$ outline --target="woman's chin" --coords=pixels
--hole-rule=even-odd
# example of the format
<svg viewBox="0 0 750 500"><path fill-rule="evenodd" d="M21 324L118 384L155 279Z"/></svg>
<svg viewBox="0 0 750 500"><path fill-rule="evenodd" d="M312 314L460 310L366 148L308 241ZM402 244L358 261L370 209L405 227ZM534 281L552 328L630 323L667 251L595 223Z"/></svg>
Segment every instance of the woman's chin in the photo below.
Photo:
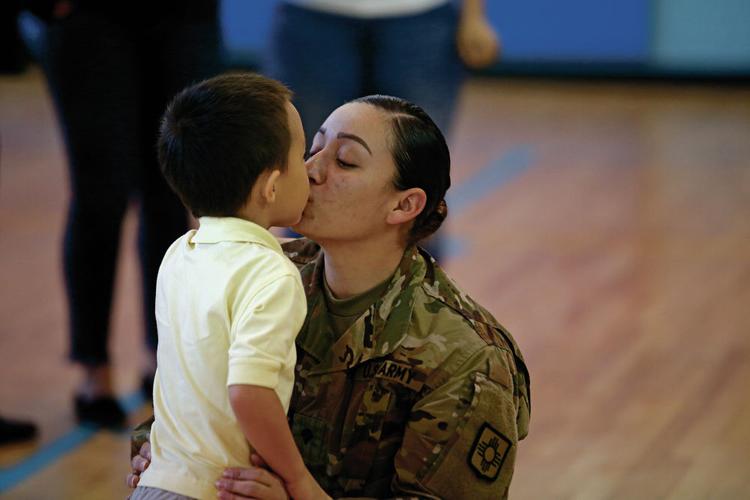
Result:
<svg viewBox="0 0 750 500"><path fill-rule="evenodd" d="M290 228L293 231L304 236L306 236L305 230L305 226L304 221L305 223L304 214L301 219L296 223L291 225Z"/></svg>

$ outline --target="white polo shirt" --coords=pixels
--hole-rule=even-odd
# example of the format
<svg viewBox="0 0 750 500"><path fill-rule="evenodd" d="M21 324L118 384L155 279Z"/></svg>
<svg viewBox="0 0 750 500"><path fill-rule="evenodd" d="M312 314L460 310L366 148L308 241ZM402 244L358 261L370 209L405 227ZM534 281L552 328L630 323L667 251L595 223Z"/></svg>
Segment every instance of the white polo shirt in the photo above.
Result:
<svg viewBox="0 0 750 500"><path fill-rule="evenodd" d="M407 16L419 14L446 4L450 0L286 0L289 2L310 9L337 15L366 19L371 19L384 17Z"/></svg>
<svg viewBox="0 0 750 500"><path fill-rule="evenodd" d="M257 385L274 389L287 412L293 385L296 354L294 342L307 314L306 299L297 269L284 255L278 241L264 228L243 219L201 217L199 229L190 231L171 245L164 257L157 280L156 315L159 337L154 395L155 421L151 429L152 463L142 475L139 484L164 489L195 498L216 498L215 482L226 466L249 466L249 447L229 403L227 386L235 384Z"/></svg>

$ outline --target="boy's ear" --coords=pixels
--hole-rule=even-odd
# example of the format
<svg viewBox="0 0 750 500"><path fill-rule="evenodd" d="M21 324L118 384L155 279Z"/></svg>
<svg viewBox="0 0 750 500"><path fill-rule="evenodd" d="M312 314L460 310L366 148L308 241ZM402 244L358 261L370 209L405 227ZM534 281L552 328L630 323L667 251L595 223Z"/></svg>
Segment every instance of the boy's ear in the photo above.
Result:
<svg viewBox="0 0 750 500"><path fill-rule="evenodd" d="M404 191L399 191L396 206L389 213L386 219L387 224L402 224L410 221L416 218L423 210L426 204L426 194L422 188L411 188Z"/></svg>
<svg viewBox="0 0 750 500"><path fill-rule="evenodd" d="M265 176L261 176L259 180L261 183L261 195L266 203L274 203L276 196L276 190L275 186L278 179L281 174L281 170L275 169L268 172Z"/></svg>

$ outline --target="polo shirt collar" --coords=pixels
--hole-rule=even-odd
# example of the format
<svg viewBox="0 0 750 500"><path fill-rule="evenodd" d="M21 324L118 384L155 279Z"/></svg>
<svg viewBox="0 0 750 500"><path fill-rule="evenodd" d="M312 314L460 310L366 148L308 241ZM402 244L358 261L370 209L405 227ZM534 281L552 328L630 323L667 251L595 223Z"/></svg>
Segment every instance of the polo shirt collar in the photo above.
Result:
<svg viewBox="0 0 750 500"><path fill-rule="evenodd" d="M233 217L199 217L199 227L190 240L191 243L208 243L233 242L256 243L271 248L279 253L283 254L282 247L276 238L266 229L250 221Z"/></svg>

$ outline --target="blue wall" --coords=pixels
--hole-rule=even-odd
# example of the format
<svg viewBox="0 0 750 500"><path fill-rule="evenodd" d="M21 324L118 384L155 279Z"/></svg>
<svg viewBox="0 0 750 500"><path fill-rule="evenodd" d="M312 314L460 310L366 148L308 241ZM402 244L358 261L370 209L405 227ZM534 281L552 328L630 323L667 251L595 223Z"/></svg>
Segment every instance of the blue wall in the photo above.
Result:
<svg viewBox="0 0 750 500"><path fill-rule="evenodd" d="M277 0L222 0L221 7L221 17L224 29L223 28L224 41L230 61L239 64L258 64L267 50L274 10Z"/></svg>
<svg viewBox="0 0 750 500"><path fill-rule="evenodd" d="M501 33L503 44L503 63L535 64L554 63L574 67L591 63L610 64L622 63L640 65L655 72L677 70L709 74L726 72L750 75L750 0L621 0L609 2L600 0L486 0L488 16ZM230 61L236 64L260 64L267 49L274 9L279 0L223 0L222 8L225 42Z"/></svg>
<svg viewBox="0 0 750 500"><path fill-rule="evenodd" d="M546 61L563 62L638 62L648 58L650 30L649 13L649 0L628 0L612 2L597 0L530 0L522 1L488 0L487 5L488 15L501 34L504 46L503 57L508 62Z"/></svg>
<svg viewBox="0 0 750 500"><path fill-rule="evenodd" d="M496 70L517 63L530 69L552 63L557 68L583 68L584 72L597 65L624 65L631 70L670 74L679 73L750 75L750 0L620 0L609 2L598 0L486 0L488 16L500 32L503 43L503 58ZM237 65L260 65L267 52L275 6L279 0L222 0L222 15L225 43L230 62ZM37 22L30 14L21 17L21 29L33 53L41 34Z"/></svg>

